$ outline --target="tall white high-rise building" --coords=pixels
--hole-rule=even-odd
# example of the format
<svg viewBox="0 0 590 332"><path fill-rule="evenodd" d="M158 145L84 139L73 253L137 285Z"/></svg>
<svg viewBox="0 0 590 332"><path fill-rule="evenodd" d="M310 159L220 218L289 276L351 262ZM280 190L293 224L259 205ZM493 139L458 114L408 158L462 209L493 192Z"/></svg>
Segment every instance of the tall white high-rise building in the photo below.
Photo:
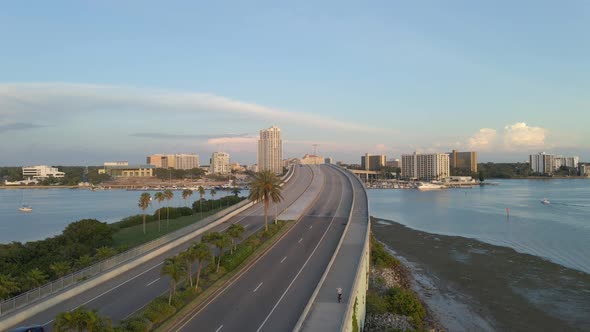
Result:
<svg viewBox="0 0 590 332"><path fill-rule="evenodd" d="M555 158L555 168L556 170L563 166L570 168L577 168L579 163L579 158L578 156L568 157L558 156L556 157Z"/></svg>
<svg viewBox="0 0 590 332"><path fill-rule="evenodd" d="M448 154L435 153L427 154L422 154L415 153L411 154L403 154L401 165L402 177L409 179L414 179L429 180L446 178L450 176L450 162Z"/></svg>
<svg viewBox="0 0 590 332"><path fill-rule="evenodd" d="M545 174L552 174L556 168L555 155L549 154L544 153L546 152L541 152L541 153L529 156L530 166L534 173Z"/></svg>
<svg viewBox="0 0 590 332"><path fill-rule="evenodd" d="M283 156L282 151L282 144L281 129L275 126L270 127L270 128L260 131L260 138L258 142L258 171L269 170L276 174L282 173L282 160Z"/></svg>
<svg viewBox="0 0 590 332"><path fill-rule="evenodd" d="M230 164L230 157L228 153L222 152L213 152L210 162L210 173L217 174L225 174L230 173L231 169Z"/></svg>

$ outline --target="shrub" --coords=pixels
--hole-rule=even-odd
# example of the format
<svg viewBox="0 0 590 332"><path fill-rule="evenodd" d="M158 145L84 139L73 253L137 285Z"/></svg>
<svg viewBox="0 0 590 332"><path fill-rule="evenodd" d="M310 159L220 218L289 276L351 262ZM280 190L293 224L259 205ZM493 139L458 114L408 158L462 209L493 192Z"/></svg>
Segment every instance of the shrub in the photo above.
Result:
<svg viewBox="0 0 590 332"><path fill-rule="evenodd" d="M388 253L383 245L375 239L373 235L371 235L370 246L371 244L371 262L374 267L381 268L389 268L394 267L400 265L399 261Z"/></svg>
<svg viewBox="0 0 590 332"><path fill-rule="evenodd" d="M227 271L231 271L233 270L250 256L254 252L255 248L247 243L242 243L237 246L237 248L232 255L224 255L221 262L221 266Z"/></svg>
<svg viewBox="0 0 590 332"><path fill-rule="evenodd" d="M119 328L120 328L124 331L133 332L145 332L149 331L152 327L152 323L146 319L141 317L135 317L122 321Z"/></svg>
<svg viewBox="0 0 590 332"><path fill-rule="evenodd" d="M143 313L143 316L153 323L158 324L164 321L171 316L176 312L176 308L172 306L167 303L166 299L161 298L157 298L157 299L153 301L148 305Z"/></svg>
<svg viewBox="0 0 590 332"><path fill-rule="evenodd" d="M389 308L389 304L387 300L383 297L372 291L368 291L366 299L366 310L368 314L383 314L390 311Z"/></svg>
<svg viewBox="0 0 590 332"><path fill-rule="evenodd" d="M412 317L414 323L419 324L425 316L426 312L420 301L414 293L409 290L398 288L400 287L394 287L389 289L387 293L387 297L386 301L388 302L390 311L395 314L398 314Z"/></svg>
<svg viewBox="0 0 590 332"><path fill-rule="evenodd" d="M113 222L110 226L116 229L118 229L130 227L138 225L141 225L143 221L143 215L139 214L135 215L124 218L121 221L114 223ZM151 222L152 222L157 219L157 215L155 219L152 215L147 215L146 218L146 223Z"/></svg>

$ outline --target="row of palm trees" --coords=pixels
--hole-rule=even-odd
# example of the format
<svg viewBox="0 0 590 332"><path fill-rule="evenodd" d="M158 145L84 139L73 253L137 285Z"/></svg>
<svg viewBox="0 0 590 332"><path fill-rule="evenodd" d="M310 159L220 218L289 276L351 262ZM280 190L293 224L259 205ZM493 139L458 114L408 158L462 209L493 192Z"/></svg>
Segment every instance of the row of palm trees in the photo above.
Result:
<svg viewBox="0 0 590 332"><path fill-rule="evenodd" d="M61 312L56 318L53 327L56 332L77 331L99 332L108 331L112 331L112 322L108 318L99 316L96 310L88 310L83 307L80 307L72 311Z"/></svg>
<svg viewBox="0 0 590 332"><path fill-rule="evenodd" d="M245 229L241 224L232 224L225 233L215 232L208 233L202 236L201 242L194 242L189 248L177 255L166 259L161 271L161 276L168 275L170 278L170 289L168 302L170 304L175 293L179 282L184 278L189 286L197 291L199 285L202 269L207 261L216 265L215 273L219 271L220 263L225 252L229 247L231 255L237 246L237 240L241 240ZM192 269L196 261L198 262L196 274L194 283Z"/></svg>

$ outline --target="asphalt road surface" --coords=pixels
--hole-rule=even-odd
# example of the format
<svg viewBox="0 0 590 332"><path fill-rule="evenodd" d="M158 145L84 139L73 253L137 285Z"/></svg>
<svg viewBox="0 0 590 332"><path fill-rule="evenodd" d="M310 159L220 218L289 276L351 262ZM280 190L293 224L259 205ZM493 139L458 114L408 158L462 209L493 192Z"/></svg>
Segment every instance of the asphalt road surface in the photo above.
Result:
<svg viewBox="0 0 590 332"><path fill-rule="evenodd" d="M325 176L325 184L317 200L294 227L281 240L238 279L221 293L212 301L196 308L173 327L172 331L210 331L214 332L237 331L291 331L295 325L318 283L334 252L347 222L352 203L352 189L348 180L342 173L328 166L319 167ZM336 289L333 294L336 300Z"/></svg>
<svg viewBox="0 0 590 332"><path fill-rule="evenodd" d="M130 316L141 309L156 297L168 291L169 283L169 276L160 277L161 266L166 258L173 256L186 249L193 241L189 241L118 276L36 315L17 325L20 326L43 325L47 331L51 331L54 318L61 312L72 310L82 305L88 308L97 310L100 315L109 317L116 323ZM294 175L284 188L283 193L284 200L278 204L276 209L279 213L293 203L309 186L314 177L311 167L296 167ZM246 229L246 236L255 232L264 226L263 208L262 204L257 204L210 231L222 231L234 223L241 223ZM275 205L270 205L269 213L275 212ZM199 240L201 236L196 236L194 240Z"/></svg>

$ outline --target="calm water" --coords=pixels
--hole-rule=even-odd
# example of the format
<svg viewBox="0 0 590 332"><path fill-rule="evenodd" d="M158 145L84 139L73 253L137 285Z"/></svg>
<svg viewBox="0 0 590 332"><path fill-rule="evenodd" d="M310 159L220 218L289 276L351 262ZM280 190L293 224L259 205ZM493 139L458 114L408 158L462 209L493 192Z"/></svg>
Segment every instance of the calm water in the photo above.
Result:
<svg viewBox="0 0 590 332"><path fill-rule="evenodd" d="M590 273L590 180L581 179L571 180L493 180L498 186L475 187L471 189L458 189L422 192L417 190L368 190L371 214L376 217L396 221L412 228L434 233L467 237L498 245L510 247L518 251L546 258L562 265ZM544 198L550 199L551 204L545 205L540 202ZM506 208L510 208L510 219L506 215Z"/></svg>
<svg viewBox="0 0 590 332"><path fill-rule="evenodd" d="M7 243L13 241L25 241L36 240L59 234L69 223L86 218L91 218L107 222L115 222L127 216L141 213L138 202L141 191L112 190L97 191L64 189L28 189L0 190L0 243ZM181 195L181 191L174 191L174 197L170 202L170 206L185 206L186 204ZM29 213L22 213L18 209L23 203L33 206L33 211ZM152 213L159 207L157 201L153 201L147 212ZM232 192L218 190L215 198L230 195ZM191 203L199 198L198 192L186 201ZM204 198L211 198L208 190ZM156 191L148 191L153 196ZM246 191L242 191L241 195L247 195ZM166 206L166 200L161 204Z"/></svg>

